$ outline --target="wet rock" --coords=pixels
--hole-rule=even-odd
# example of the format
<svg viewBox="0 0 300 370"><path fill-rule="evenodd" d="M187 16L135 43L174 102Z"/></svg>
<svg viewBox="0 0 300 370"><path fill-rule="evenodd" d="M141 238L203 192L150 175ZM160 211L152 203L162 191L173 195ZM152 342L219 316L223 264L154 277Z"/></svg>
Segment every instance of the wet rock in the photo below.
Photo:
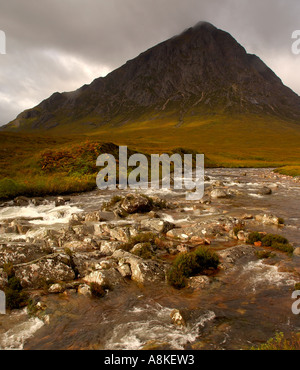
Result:
<svg viewBox="0 0 300 370"><path fill-rule="evenodd" d="M55 207L57 207L65 205L67 201L68 200L62 197L57 197L55 200Z"/></svg>
<svg viewBox="0 0 300 370"><path fill-rule="evenodd" d="M293 253L295 256L300 256L300 247L297 248L296 247Z"/></svg>
<svg viewBox="0 0 300 370"><path fill-rule="evenodd" d="M212 186L217 187L223 187L224 185L224 183L222 181L218 180L214 181L212 184Z"/></svg>
<svg viewBox="0 0 300 370"><path fill-rule="evenodd" d="M48 203L48 201L41 197L36 197L31 199L31 203L35 206L38 206L43 205Z"/></svg>
<svg viewBox="0 0 300 370"><path fill-rule="evenodd" d="M83 224L81 223L84 222L85 219L84 214L80 213L75 213L73 214L72 214L70 219L69 221L69 225L72 226Z"/></svg>
<svg viewBox="0 0 300 370"><path fill-rule="evenodd" d="M129 227L116 227L110 230L110 235L111 239L113 239L124 242L129 242L131 235Z"/></svg>
<svg viewBox="0 0 300 370"><path fill-rule="evenodd" d="M104 288L108 288L110 289L117 286L121 285L124 281L122 277L118 271L114 268L110 268L112 269L105 270L101 270L95 271L90 274L82 279L87 283L95 283L99 285Z"/></svg>
<svg viewBox="0 0 300 370"><path fill-rule="evenodd" d="M263 195L263 196L267 195L271 195L272 193L272 189L266 186L262 187L262 188L258 190L257 194L259 195Z"/></svg>
<svg viewBox="0 0 300 370"><path fill-rule="evenodd" d="M96 269L96 267L103 256L99 251L94 251L96 252L82 253L77 253L77 252L72 255L73 264L75 265L80 277L83 277L89 274Z"/></svg>
<svg viewBox="0 0 300 370"><path fill-rule="evenodd" d="M61 284L54 284L50 286L48 290L48 293L52 294L56 294L63 293L65 289L64 288Z"/></svg>
<svg viewBox="0 0 300 370"><path fill-rule="evenodd" d="M190 238L190 242L198 245L210 245L211 243L211 241L209 239L201 237L202 236L193 236Z"/></svg>
<svg viewBox="0 0 300 370"><path fill-rule="evenodd" d="M175 309L171 312L170 316L173 323L178 326L186 326L186 322L180 310Z"/></svg>
<svg viewBox="0 0 300 370"><path fill-rule="evenodd" d="M93 227L94 227L93 234L96 236L100 236L102 238L106 238L110 239L110 233L111 229L108 224L94 224Z"/></svg>
<svg viewBox="0 0 300 370"><path fill-rule="evenodd" d="M81 295L83 295L89 297L92 295L91 292L90 286L86 284L81 284L78 288L77 293Z"/></svg>
<svg viewBox="0 0 300 370"><path fill-rule="evenodd" d="M129 264L125 263L119 263L118 267L117 268L119 272L122 276L122 277L126 278L127 277L131 277L132 274L131 269Z"/></svg>
<svg viewBox="0 0 300 370"><path fill-rule="evenodd" d="M195 290L200 290L206 288L210 285L210 281L209 277L205 276L193 276L195 277L190 277L188 280L187 287L191 288Z"/></svg>
<svg viewBox="0 0 300 370"><path fill-rule="evenodd" d="M17 220L12 221L9 226L11 227L14 233L21 234L26 234L32 227L32 226L28 221L24 220L16 219Z"/></svg>
<svg viewBox="0 0 300 370"><path fill-rule="evenodd" d="M123 200L121 204L121 208L127 213L129 214L150 212L152 209L152 204L150 199L146 197L141 195L137 195L129 194Z"/></svg>
<svg viewBox="0 0 300 370"><path fill-rule="evenodd" d="M56 254L44 257L37 261L25 264L15 266L15 273L16 277L20 279L22 287L27 288L38 288L42 286L44 282L51 281L70 281L75 279L75 274L73 270L70 266L70 257L66 255L62 254Z"/></svg>
<svg viewBox="0 0 300 370"><path fill-rule="evenodd" d="M214 220L210 219L199 223L191 224L190 226L182 228L176 228L169 231L166 234L168 237L184 241L188 241L193 237L196 243L197 238L199 241L207 239L210 236L215 236L218 234L222 234L226 230L225 226L225 222L223 221Z"/></svg>
<svg viewBox="0 0 300 370"><path fill-rule="evenodd" d="M170 230L174 228L175 226L174 224L167 221L162 220L158 219L147 219L141 221L141 228L146 230L155 231L159 233L166 233Z"/></svg>
<svg viewBox="0 0 300 370"><path fill-rule="evenodd" d="M84 224L82 225L76 225L72 227L72 229L76 235L81 236L79 237L93 235L94 230L94 226L92 225L88 225Z"/></svg>
<svg viewBox="0 0 300 370"><path fill-rule="evenodd" d="M158 214L154 211L150 211L147 215L148 218L160 218Z"/></svg>
<svg viewBox="0 0 300 370"><path fill-rule="evenodd" d="M108 270L113 268L117 268L117 265L115 261L114 260L110 260L106 259L107 260L103 260L98 263L95 268L97 270Z"/></svg>
<svg viewBox="0 0 300 370"><path fill-rule="evenodd" d="M209 195L204 195L200 201L200 204L207 204L205 205L211 204L211 199Z"/></svg>
<svg viewBox="0 0 300 370"><path fill-rule="evenodd" d="M30 199L24 196L20 196L14 199L14 204L17 206L23 206L21 207L28 206L30 203Z"/></svg>
<svg viewBox="0 0 300 370"><path fill-rule="evenodd" d="M179 253L187 253L191 250L190 249L189 245L183 244L181 244L176 247L178 248L176 248Z"/></svg>
<svg viewBox="0 0 300 370"><path fill-rule="evenodd" d="M4 243L0 245L0 267L7 263L18 264L30 262L47 255L53 251L42 244L13 243Z"/></svg>
<svg viewBox="0 0 300 370"><path fill-rule="evenodd" d="M84 252L92 251L99 248L98 247L96 244L96 246L92 243L81 241L69 241L71 242L66 242L62 244L62 247L65 249L69 249L73 252Z"/></svg>
<svg viewBox="0 0 300 370"><path fill-rule="evenodd" d="M119 241L104 241L102 242L101 243L100 249L101 253L102 253L107 256L111 256L116 250L121 249L124 244L125 243L123 243Z"/></svg>
<svg viewBox="0 0 300 370"><path fill-rule="evenodd" d="M239 245L241 246L232 247L222 251L218 253L222 260L222 263L221 268L226 269L232 268L237 262L239 260L243 258L246 258L250 260L255 257L256 250L257 250L254 246L246 245Z"/></svg>
<svg viewBox="0 0 300 370"><path fill-rule="evenodd" d="M280 219L277 217L271 214L266 214L262 215L257 215L255 218L255 220L266 225L279 225L280 223Z"/></svg>
<svg viewBox="0 0 300 370"><path fill-rule="evenodd" d="M101 222L106 221L106 218L104 217L104 213L100 211L93 211L95 212L90 212L85 214L84 219L85 222Z"/></svg>
<svg viewBox="0 0 300 370"><path fill-rule="evenodd" d="M246 214L242 216L242 220L250 220L254 219L254 216L251 214Z"/></svg>
<svg viewBox="0 0 300 370"><path fill-rule="evenodd" d="M149 260L145 261L145 260L130 253L122 250L118 250L113 254L113 258L117 259L119 263L126 263L130 266L132 274L131 279L136 282L141 284L145 284L157 282L165 280L165 269L164 265L162 265L155 261Z"/></svg>
<svg viewBox="0 0 300 370"><path fill-rule="evenodd" d="M238 232L237 235L237 239L240 241L246 242L248 239L249 233L244 231L245 230L242 230Z"/></svg>
<svg viewBox="0 0 300 370"><path fill-rule="evenodd" d="M221 189L214 189L213 191L212 189L211 195L210 193L211 198L216 199L221 199L228 198L229 196L229 195L225 190Z"/></svg>

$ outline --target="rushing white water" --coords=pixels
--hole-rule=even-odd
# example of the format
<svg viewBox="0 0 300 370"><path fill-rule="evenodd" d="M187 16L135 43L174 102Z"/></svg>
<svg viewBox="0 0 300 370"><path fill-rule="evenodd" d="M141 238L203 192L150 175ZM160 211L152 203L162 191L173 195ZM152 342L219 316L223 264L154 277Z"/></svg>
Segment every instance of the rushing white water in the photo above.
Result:
<svg viewBox="0 0 300 370"><path fill-rule="evenodd" d="M162 220L172 223L177 224L187 222L191 220L189 219L191 218L187 217L180 219L173 219L175 218L171 215L166 214L162 214L161 217Z"/></svg>
<svg viewBox="0 0 300 370"><path fill-rule="evenodd" d="M0 220L20 218L24 218L33 219L29 222L36 225L52 225L58 223L63 224L67 224L70 219L72 214L82 212L83 210L75 206L67 205L55 207L54 203L50 203L46 205L35 206L31 204L27 206L21 207L7 207L0 209Z"/></svg>
<svg viewBox="0 0 300 370"><path fill-rule="evenodd" d="M249 287L254 291L260 288L265 289L267 283L271 286L294 286L296 282L289 273L283 273L279 272L277 266L267 265L261 261L250 261L247 265L243 267L242 278L246 275L249 283Z"/></svg>
<svg viewBox="0 0 300 370"><path fill-rule="evenodd" d="M36 331L40 329L45 323L39 319L35 317L36 318L25 319L25 321L17 324L10 329L1 336L0 341L0 350L22 350L26 341L36 333ZM27 317L25 309L19 314Z"/></svg>
<svg viewBox="0 0 300 370"><path fill-rule="evenodd" d="M172 323L170 316L172 308L164 307L156 303L151 305L147 304L142 307L136 307L127 314L131 317L131 321L121 323L114 328L111 337L106 343L106 348L113 350L140 350L148 343L152 341L159 343L167 343L175 350L182 350L187 343L194 342L199 335L200 328L205 326L206 323L217 317L213 311L208 311L202 314L193 324L185 326L177 326Z"/></svg>

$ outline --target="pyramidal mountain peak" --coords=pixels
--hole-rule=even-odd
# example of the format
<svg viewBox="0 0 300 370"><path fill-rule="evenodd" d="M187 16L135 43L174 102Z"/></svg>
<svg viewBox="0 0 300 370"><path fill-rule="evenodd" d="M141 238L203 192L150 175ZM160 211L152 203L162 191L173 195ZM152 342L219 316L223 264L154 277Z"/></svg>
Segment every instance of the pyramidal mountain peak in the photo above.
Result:
<svg viewBox="0 0 300 370"><path fill-rule="evenodd" d="M181 126L188 121L196 121L211 115L227 116L249 114L261 117L269 116L300 123L300 97L282 83L279 77L257 56L250 54L228 33L207 22L199 22L193 27L187 29L180 34L151 48L104 77L98 78L89 85L85 85L76 91L69 93L55 93L36 107L25 111L2 129L11 131L52 130L58 127L79 126L84 130L95 129L104 125L124 125L131 121L150 121L169 117L177 122L176 127Z"/></svg>

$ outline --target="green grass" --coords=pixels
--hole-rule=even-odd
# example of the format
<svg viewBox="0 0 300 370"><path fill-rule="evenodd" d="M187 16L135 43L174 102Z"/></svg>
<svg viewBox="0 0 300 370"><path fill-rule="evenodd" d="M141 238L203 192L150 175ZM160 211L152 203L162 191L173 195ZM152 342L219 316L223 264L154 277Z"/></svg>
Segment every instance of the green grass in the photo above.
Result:
<svg viewBox="0 0 300 370"><path fill-rule="evenodd" d="M131 237L129 241L122 246L122 249L126 251L130 251L136 244L143 243L147 243L154 244L157 235L151 232L146 232L148 233L141 233L133 237Z"/></svg>
<svg viewBox="0 0 300 370"><path fill-rule="evenodd" d="M6 273L8 277L8 283L4 290L6 298L6 305L9 310L18 309L26 306L29 302L29 297L27 293L23 291L20 280L15 276L15 272L12 264L4 264L3 269Z"/></svg>
<svg viewBox="0 0 300 370"><path fill-rule="evenodd" d="M284 333L277 333L274 338L269 339L267 342L256 347L252 347L251 350L263 350L267 351L290 350L300 350L300 333L296 334L292 334L288 337L285 336Z"/></svg>
<svg viewBox="0 0 300 370"><path fill-rule="evenodd" d="M57 141L53 138L42 138L36 135L4 133L0 133L0 173L0 199L10 199L20 195L32 197L39 196L63 194L67 194L92 190L96 188L96 177L101 168L96 166L96 160L99 155L107 153L111 154L116 158L117 166L117 181L118 179L118 167L119 147L115 144L83 138L73 137L73 140L69 138L61 138ZM161 203L153 204L156 208L164 208L163 200ZM128 158L136 152L128 148ZM128 167L128 174L132 171L132 167ZM151 163L147 153L149 168ZM186 153L190 151L180 149Z"/></svg>
<svg viewBox="0 0 300 370"><path fill-rule="evenodd" d="M167 279L168 283L177 289L185 288L186 284L186 278L202 273L209 269L217 269L220 263L218 255L207 247L198 247L195 252L186 253L182 253L177 256L167 273Z"/></svg>
<svg viewBox="0 0 300 370"><path fill-rule="evenodd" d="M271 251L266 251L262 250L264 251L256 251L256 255L258 259L266 259L271 258L275 256Z"/></svg>
<svg viewBox="0 0 300 370"><path fill-rule="evenodd" d="M284 167L276 169L275 172L279 174L284 175L295 177L300 176L300 166L284 166Z"/></svg>
<svg viewBox="0 0 300 370"><path fill-rule="evenodd" d="M249 234L247 241L248 244L252 244L252 245L257 242L261 242L262 247L270 247L276 250L278 250L284 252L288 254L292 254L294 250L293 246L290 245L288 240L286 238L279 235L274 234L270 234L264 235L257 232L253 232Z"/></svg>

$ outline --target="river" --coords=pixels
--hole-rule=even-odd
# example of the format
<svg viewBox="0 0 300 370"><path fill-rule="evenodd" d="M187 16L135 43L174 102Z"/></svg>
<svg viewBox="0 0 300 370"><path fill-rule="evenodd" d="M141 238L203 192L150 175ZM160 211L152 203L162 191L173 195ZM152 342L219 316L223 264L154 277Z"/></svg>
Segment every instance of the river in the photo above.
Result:
<svg viewBox="0 0 300 370"><path fill-rule="evenodd" d="M300 281L296 274L288 271L280 272L277 265L245 258L239 260L231 270L222 270L211 279L211 283L206 289L193 291L189 289L177 290L163 283L144 287L129 280L125 286L115 289L101 299L88 298L71 291L66 294L44 296L42 301L46 304L49 322L45 323L36 317L28 317L26 309L0 316L0 349L97 349L138 350L147 346L168 349L246 349L266 341L278 331L288 333L300 331L300 317L293 314L291 308L293 301L291 297L295 283ZM168 199L177 200L181 206L173 210L161 211L160 217L181 226L204 218L208 220L215 215L230 215L235 217L260 212L268 212L284 218L285 226L250 224L252 229L280 234L286 237L296 246L300 246L300 184L291 179L276 175L269 169L207 169L206 174L213 181L220 181L229 189L234 190L238 196L214 202L205 212L199 212L193 203L186 201L183 192L163 191L154 193ZM113 195L109 192L102 193L96 191L88 193L73 195L67 204L56 208L50 197L47 205L17 207L12 205L0 208L0 221L21 216L31 218L33 227L21 239L29 241L33 237L47 229L60 228L67 224L72 214L96 210ZM169 317L174 308L188 313L189 319L186 326L175 326ZM212 241L211 248L218 251L231 247L238 242L220 238ZM292 267L299 267L300 258L280 254L280 258ZM20 240L20 235L2 234L0 237L3 242ZM259 195L256 190L266 185L272 189L272 195ZM149 188L148 195L153 193Z"/></svg>

